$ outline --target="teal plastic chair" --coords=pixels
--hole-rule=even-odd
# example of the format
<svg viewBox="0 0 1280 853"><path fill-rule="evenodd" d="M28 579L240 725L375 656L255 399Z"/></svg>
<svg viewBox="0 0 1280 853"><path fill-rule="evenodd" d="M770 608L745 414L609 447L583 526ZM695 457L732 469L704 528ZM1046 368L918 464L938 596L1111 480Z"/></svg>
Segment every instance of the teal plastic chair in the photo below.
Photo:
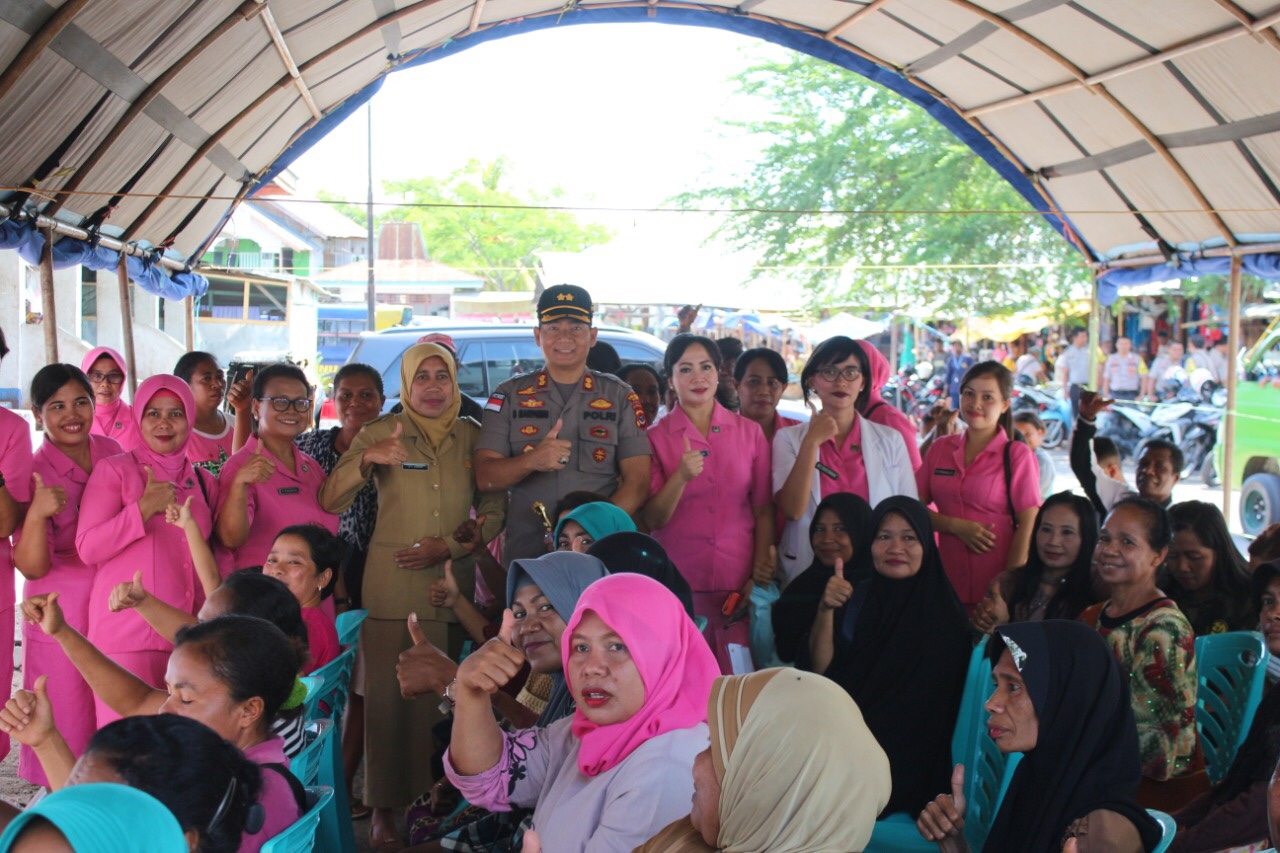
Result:
<svg viewBox="0 0 1280 853"><path fill-rule="evenodd" d="M333 736L326 738L322 746L317 771L317 780L320 785L330 789L335 793L332 802L322 813L318 831L316 849L324 853L355 853L356 847L345 776L339 729L331 720L320 720L311 725L328 724L335 726Z"/></svg>
<svg viewBox="0 0 1280 853"><path fill-rule="evenodd" d="M315 848L316 832L320 819L321 811L333 801L333 790L325 787L311 787L306 789L307 795L307 810L295 823L266 842L261 848L262 853L309 853Z"/></svg>
<svg viewBox="0 0 1280 853"><path fill-rule="evenodd" d="M324 666L312 672L309 676L320 679L320 685L314 696L308 696L305 705L307 720L315 720L327 715L332 717L341 732L341 722L349 693L356 652L356 646L349 646L339 656Z"/></svg>
<svg viewBox="0 0 1280 853"><path fill-rule="evenodd" d="M1265 680L1267 652L1262 636L1256 632L1228 632L1197 637L1195 643L1197 670L1196 723L1211 782L1216 784L1224 778L1247 734L1261 699Z"/></svg>
<svg viewBox="0 0 1280 853"><path fill-rule="evenodd" d="M305 786L318 784L321 762L328 759L329 742L334 739L334 722L329 719L320 719L308 723L304 731L306 745L294 756L290 759L289 768L295 777Z"/></svg>
<svg viewBox="0 0 1280 853"><path fill-rule="evenodd" d="M957 721L952 740L952 764L964 764L966 771L965 793L967 808L964 831L971 849L981 851L1021 754L1005 756L985 733L986 714L984 706L992 691L991 664L985 658L988 638L984 637L972 651ZM888 816L877 823L866 849L867 853L936 853L937 846L921 836L915 824L916 815L901 813Z"/></svg>
<svg viewBox="0 0 1280 853"><path fill-rule="evenodd" d="M1156 810L1148 809L1148 813L1160 824L1162 831L1162 836L1160 841L1151 853L1164 853L1170 846L1176 834L1177 828L1176 822L1169 814Z"/></svg>
<svg viewBox="0 0 1280 853"><path fill-rule="evenodd" d="M345 612L337 615L335 620L336 628L340 644L344 646L355 644L358 640L362 624L368 615L368 609L359 609Z"/></svg>

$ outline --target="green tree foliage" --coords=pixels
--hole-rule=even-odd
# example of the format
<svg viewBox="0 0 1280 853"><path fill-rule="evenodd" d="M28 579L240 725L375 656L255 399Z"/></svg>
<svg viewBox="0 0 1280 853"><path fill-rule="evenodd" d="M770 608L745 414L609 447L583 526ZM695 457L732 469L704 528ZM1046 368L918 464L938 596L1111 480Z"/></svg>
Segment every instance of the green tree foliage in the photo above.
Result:
<svg viewBox="0 0 1280 853"><path fill-rule="evenodd" d="M420 224L429 255L434 260L473 272L487 280L486 289L507 291L531 289L537 253L547 251L576 252L611 239L611 233L603 226L581 223L572 213L546 208L560 197L558 189L547 194L531 190L519 192L509 187L508 162L502 158L487 164L474 160L445 178L428 177L384 182L386 192L403 198L405 204L390 209L377 217L378 221L408 221Z"/></svg>
<svg viewBox="0 0 1280 853"><path fill-rule="evenodd" d="M992 314L1035 306L1058 307L1089 280L1081 256L1038 216L1025 213L1032 208L980 158L919 107L853 73L809 56L795 54L787 61L759 61L733 79L741 92L763 108L764 119L725 122L726 132L747 134L761 141L761 155L738 179L684 193L676 200L688 208L721 206L744 212L729 215L715 233L739 248L757 253L760 275L778 275L777 268L789 269L807 285L813 307L910 306L957 318L976 311ZM934 265L1064 264L1060 267L891 271L857 268L869 265ZM999 211L993 214L927 213L927 211Z"/></svg>

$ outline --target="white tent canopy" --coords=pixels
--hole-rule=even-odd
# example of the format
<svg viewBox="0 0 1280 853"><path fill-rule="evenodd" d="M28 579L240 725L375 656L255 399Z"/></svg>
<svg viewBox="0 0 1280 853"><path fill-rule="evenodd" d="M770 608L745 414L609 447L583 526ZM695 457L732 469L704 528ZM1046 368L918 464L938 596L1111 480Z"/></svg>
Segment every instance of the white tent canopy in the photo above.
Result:
<svg viewBox="0 0 1280 853"><path fill-rule="evenodd" d="M812 343L816 344L833 337L842 335L857 340L864 339L881 334L885 331L885 325L881 323L857 317L844 312L839 312L833 316L816 324L809 332L807 336Z"/></svg>
<svg viewBox="0 0 1280 853"><path fill-rule="evenodd" d="M208 244L232 205L376 91L382 77L399 66L443 57L474 44L539 28L602 21L634 21L721 27L791 46L851 68L916 100L961 137L1098 262L1126 256L1159 263L1170 251L1280 241L1280 19L1273 0L710 0L705 2L556 0L181 0L24 0L0 4L0 188L39 188L28 196L0 189L0 202L25 202L72 224L104 222L103 233L172 247L181 257L195 257Z"/></svg>

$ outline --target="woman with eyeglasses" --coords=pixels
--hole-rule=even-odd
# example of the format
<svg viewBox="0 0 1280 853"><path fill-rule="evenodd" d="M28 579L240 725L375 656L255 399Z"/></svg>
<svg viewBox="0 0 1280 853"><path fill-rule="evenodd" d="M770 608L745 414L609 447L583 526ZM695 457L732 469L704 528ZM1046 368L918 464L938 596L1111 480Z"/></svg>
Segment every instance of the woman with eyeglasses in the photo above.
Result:
<svg viewBox="0 0 1280 853"><path fill-rule="evenodd" d="M647 431L652 451L650 496L639 517L684 573L692 588L695 614L708 620L705 634L723 672L732 672L727 644L749 645L749 620L728 618L721 612L736 593L748 604L754 583L764 587L773 581L774 512L769 479L770 452L760 426L726 409L716 399L721 361L720 349L709 338L681 333L668 344L663 364L676 392L677 403L670 413Z"/></svg>
<svg viewBox="0 0 1280 853"><path fill-rule="evenodd" d="M160 373L139 385L132 412L142 441L132 451L100 460L93 467L84 489L74 542L81 561L93 569L93 583L89 594L88 638L125 669L158 690L164 686L165 667L173 644L152 629L137 612L113 613L110 608L111 593L118 584L133 581L139 571L145 588L175 607L193 613L204 595L183 530L166 522L166 508L190 502L190 515L206 537L213 531L213 507L218 505L219 483L211 474L193 467L185 454L196 406L188 384L175 376ZM100 700L96 702L96 723L98 728L120 717Z"/></svg>
<svg viewBox="0 0 1280 853"><path fill-rule="evenodd" d="M871 396L871 364L859 343L843 335L825 340L814 349L801 374L802 392L812 414L810 422L779 429L773 443L772 480L777 506L787 522L777 554L784 584L808 568L814 559L808 531L819 503L832 494L846 492L859 496L873 506L888 497L899 495L915 498L917 493L910 456L902 435L894 428L871 422L861 414ZM819 412L810 397L815 394L823 406Z"/></svg>
<svg viewBox="0 0 1280 853"><path fill-rule="evenodd" d="M125 361L117 351L107 347L97 347L87 353L81 363L81 369L87 375L93 391L94 401L94 417L90 432L112 438L127 452L133 449L140 440L130 404L123 401L124 385L128 375Z"/></svg>
<svg viewBox="0 0 1280 853"><path fill-rule="evenodd" d="M256 432L223 466L219 475L222 491L216 519L216 533L222 548L219 561L224 575L231 570L264 564L278 531L294 524L315 523L336 534L338 530L338 516L323 509L317 495L327 476L321 464L296 447L293 440L308 429L314 400L305 374L295 364L274 363L255 374L252 393Z"/></svg>

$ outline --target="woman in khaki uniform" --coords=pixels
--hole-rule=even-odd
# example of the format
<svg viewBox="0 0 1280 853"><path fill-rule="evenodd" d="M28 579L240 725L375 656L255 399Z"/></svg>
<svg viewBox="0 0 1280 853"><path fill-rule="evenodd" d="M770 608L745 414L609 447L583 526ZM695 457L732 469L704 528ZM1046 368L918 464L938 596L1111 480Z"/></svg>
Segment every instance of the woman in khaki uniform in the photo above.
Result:
<svg viewBox="0 0 1280 853"><path fill-rule="evenodd" d="M442 576L446 560L453 560L453 573L464 595L473 596L475 567L467 549L452 539L451 533L469 517L472 508L485 517L484 538L490 541L502 528L505 512L505 493L477 491L472 470L472 452L481 432L478 424L458 417L460 405L455 364L448 349L423 342L405 352L401 368L403 412L373 420L362 429L329 476L320 493L320 503L331 512L343 512L371 477L378 492L378 513L363 580L363 603L369 611L360 642L366 711L365 744L366 765L364 801L373 808L370 836L375 845L398 841L393 811L408 806L416 795L433 785L429 761L434 749L431 727L442 718L434 701L402 699L394 668L399 654L413 644L405 622L410 613L416 613L423 633L437 647L456 659L465 636L451 609L431 607L428 588Z"/></svg>

